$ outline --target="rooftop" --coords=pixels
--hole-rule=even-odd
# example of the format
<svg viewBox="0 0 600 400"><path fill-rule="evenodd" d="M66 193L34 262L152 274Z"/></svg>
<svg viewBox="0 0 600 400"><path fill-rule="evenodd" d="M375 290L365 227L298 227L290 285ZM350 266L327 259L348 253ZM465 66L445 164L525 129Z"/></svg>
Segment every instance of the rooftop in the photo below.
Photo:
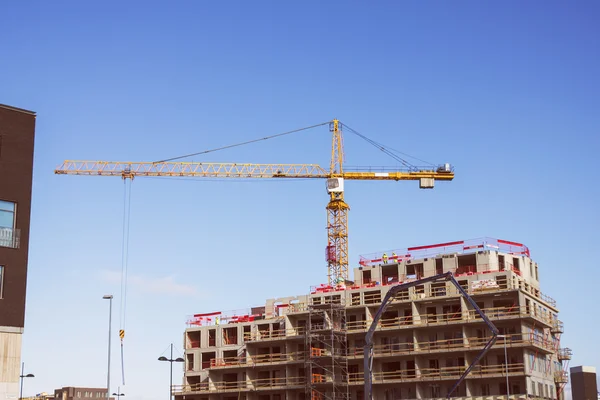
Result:
<svg viewBox="0 0 600 400"><path fill-rule="evenodd" d="M490 249L514 255L524 255L529 257L530 253L528 247L523 244L517 242L487 237L464 240L411 247L378 252L360 256L359 264L364 266L381 263L384 253L391 259L400 261L412 259L420 259L449 253L466 254L474 253L481 250Z"/></svg>
<svg viewBox="0 0 600 400"><path fill-rule="evenodd" d="M517 242L487 237L411 247L400 250L394 250L383 253L374 253L360 257L358 270L374 267L377 265L390 266L404 262L408 265L414 260L421 260L435 257L439 255L472 255L485 250L492 250L518 257L522 256L530 257L530 252L527 246ZM278 299L268 299L267 305L241 309L194 314L189 316L187 322L188 327L210 326L222 324L250 322L261 319L270 318L280 315L280 307L298 306L309 294ZM321 292L354 290L366 287L377 287L390 285L399 282L370 282L366 285L347 281L348 286L333 287L323 284L311 287L309 293L313 295ZM535 289L537 296L552 306L556 305L556 301ZM473 275L474 272L462 271L460 267L453 271L456 277L466 275ZM511 263L506 263L504 268L513 271L521 277L521 272L513 267ZM497 272L486 269L486 273ZM273 312L269 309L267 313L267 308L274 308ZM406 277L416 279L417 277L408 276ZM384 253L387 257L384 262Z"/></svg>
<svg viewBox="0 0 600 400"><path fill-rule="evenodd" d="M2 104L0 104L0 108L9 109L7 110L15 111L32 115L36 115L36 112L24 109L11 106Z"/></svg>

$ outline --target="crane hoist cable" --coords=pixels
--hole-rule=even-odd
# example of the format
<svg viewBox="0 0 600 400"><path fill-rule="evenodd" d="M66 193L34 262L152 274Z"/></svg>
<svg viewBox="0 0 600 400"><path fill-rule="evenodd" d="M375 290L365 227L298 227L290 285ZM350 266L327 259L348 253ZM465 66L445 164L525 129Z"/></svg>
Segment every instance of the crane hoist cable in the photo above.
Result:
<svg viewBox="0 0 600 400"><path fill-rule="evenodd" d="M127 285L128 269L130 226L131 204L131 179L124 179L123 213L122 230L121 275L121 284L120 307L120 326L119 330L122 380L123 385L125 385L124 358L124 343L126 319L127 297Z"/></svg>

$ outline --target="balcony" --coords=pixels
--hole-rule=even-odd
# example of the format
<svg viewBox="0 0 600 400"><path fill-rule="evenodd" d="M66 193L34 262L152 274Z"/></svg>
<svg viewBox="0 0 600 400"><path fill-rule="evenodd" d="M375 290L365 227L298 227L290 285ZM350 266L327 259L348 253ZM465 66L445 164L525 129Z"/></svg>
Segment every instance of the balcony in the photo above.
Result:
<svg viewBox="0 0 600 400"><path fill-rule="evenodd" d="M572 350L569 348L560 348L557 354L558 360L561 361L571 360L572 354Z"/></svg>
<svg viewBox="0 0 600 400"><path fill-rule="evenodd" d="M554 374L554 379L556 383L567 383L568 381L568 375L567 371L556 371Z"/></svg>
<svg viewBox="0 0 600 400"><path fill-rule="evenodd" d="M552 324L551 331L552 334L560 334L564 333L564 329L563 322L559 320L554 320Z"/></svg>
<svg viewBox="0 0 600 400"><path fill-rule="evenodd" d="M5 247L17 249L20 247L20 229L0 228L0 247Z"/></svg>

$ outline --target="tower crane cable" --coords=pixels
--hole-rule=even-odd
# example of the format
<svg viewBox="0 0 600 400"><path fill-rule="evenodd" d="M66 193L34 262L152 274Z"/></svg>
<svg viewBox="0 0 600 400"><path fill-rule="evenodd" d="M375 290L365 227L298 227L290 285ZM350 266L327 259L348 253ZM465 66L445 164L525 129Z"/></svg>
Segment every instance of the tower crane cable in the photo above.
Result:
<svg viewBox="0 0 600 400"><path fill-rule="evenodd" d="M415 167L407 161L396 155L390 151L383 145L369 138L350 127L346 125L344 127L349 130L353 133L369 143L400 163L409 168Z"/></svg>
<svg viewBox="0 0 600 400"><path fill-rule="evenodd" d="M161 163L176 160L193 156L205 154L231 148L253 143L274 138L283 136L302 131L318 127L329 124L330 121L325 122L310 126L289 131L261 138L251 140L221 147L203 151L180 156L170 158L153 162L156 163Z"/></svg>
<svg viewBox="0 0 600 400"><path fill-rule="evenodd" d="M380 150L389 156L402 164L407 167L411 168L415 168L415 165L400 157L395 154L394 153L401 154L419 161L430 165L434 165L434 164L410 155L391 148L375 141L369 138L345 124L343 126L352 133L358 136Z"/></svg>
<svg viewBox="0 0 600 400"><path fill-rule="evenodd" d="M123 228L122 236L121 273L121 285L120 308L120 328L119 330L120 342L121 368L123 385L125 385L124 358L124 342L126 322L127 294L128 263L129 249L131 202L131 180L124 180L123 214L122 228Z"/></svg>

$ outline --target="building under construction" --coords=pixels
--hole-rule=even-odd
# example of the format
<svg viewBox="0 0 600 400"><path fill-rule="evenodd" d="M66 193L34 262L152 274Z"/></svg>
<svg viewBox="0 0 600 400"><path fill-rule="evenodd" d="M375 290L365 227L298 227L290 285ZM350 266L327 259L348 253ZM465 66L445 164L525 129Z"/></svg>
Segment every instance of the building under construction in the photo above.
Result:
<svg viewBox="0 0 600 400"><path fill-rule="evenodd" d="M360 266L354 269L354 281L313 287L309 294L268 300L265 305L240 312L215 312L193 315L185 332L185 368L184 385L172 387L177 400L197 400L318 400L335 399L362 400L364 395L363 347L365 335L384 296L392 286L451 271L457 280L499 330L501 336L451 397L488 399L496 397L560 399L568 378L567 367L572 351L559 345L563 328L555 301L540 290L538 265L530 257L529 249L520 243L488 238L479 239L416 247L360 257ZM398 293L378 324L375 336L372 372L373 398L381 400L443 398L492 336L483 321L454 286L444 281L419 285Z"/></svg>

